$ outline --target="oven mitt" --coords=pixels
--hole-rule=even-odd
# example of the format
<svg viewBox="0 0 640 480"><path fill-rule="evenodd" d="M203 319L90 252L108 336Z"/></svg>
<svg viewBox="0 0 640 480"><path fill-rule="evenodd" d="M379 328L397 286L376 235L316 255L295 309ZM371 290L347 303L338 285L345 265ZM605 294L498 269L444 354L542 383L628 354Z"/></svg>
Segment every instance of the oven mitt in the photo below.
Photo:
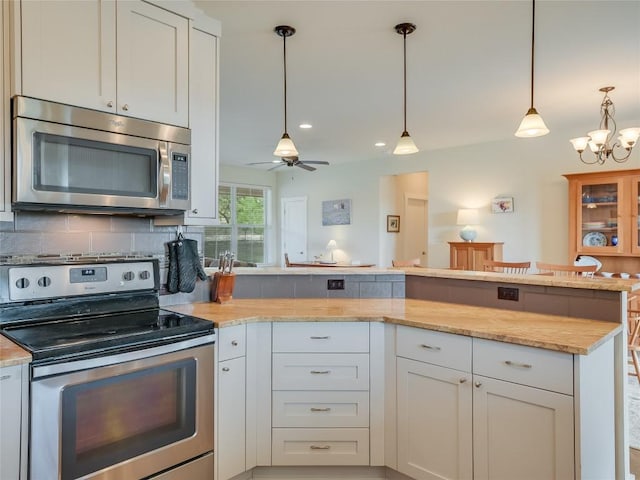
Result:
<svg viewBox="0 0 640 480"><path fill-rule="evenodd" d="M183 238L168 243L169 259L169 265L167 281L167 290L171 293L183 292L186 293L191 293L195 288L197 277L205 281L207 277L200 262L197 247L197 241Z"/></svg>

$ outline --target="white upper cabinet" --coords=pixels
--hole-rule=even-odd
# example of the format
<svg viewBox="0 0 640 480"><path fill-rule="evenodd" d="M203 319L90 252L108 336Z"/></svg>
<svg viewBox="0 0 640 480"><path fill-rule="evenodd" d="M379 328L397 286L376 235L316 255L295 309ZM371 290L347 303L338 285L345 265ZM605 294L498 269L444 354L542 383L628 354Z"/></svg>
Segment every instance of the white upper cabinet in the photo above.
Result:
<svg viewBox="0 0 640 480"><path fill-rule="evenodd" d="M10 109L9 100L10 98L9 87L11 71L10 65L9 38L8 16L9 18L9 2L3 2L0 6L0 57L2 57L2 66L0 72L0 90L2 93L2 99L0 99L0 221L12 221L13 219L10 208L11 192L10 181L11 177L10 126Z"/></svg>
<svg viewBox="0 0 640 480"><path fill-rule="evenodd" d="M80 2L56 2L31 0L21 2L22 80L22 94L28 96L181 126L188 126L188 45L189 23L186 18L139 0L116 1L110 0L87 0Z"/></svg>

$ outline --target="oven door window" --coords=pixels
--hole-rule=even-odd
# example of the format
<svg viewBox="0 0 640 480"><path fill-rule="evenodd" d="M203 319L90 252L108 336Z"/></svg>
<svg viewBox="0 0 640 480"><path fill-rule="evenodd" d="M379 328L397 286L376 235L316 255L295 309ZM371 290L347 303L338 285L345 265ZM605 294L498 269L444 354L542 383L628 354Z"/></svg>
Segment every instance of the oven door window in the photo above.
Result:
<svg viewBox="0 0 640 480"><path fill-rule="evenodd" d="M178 362L64 388L62 394L62 480L78 478L192 436L196 429L196 362L193 358Z"/></svg>
<svg viewBox="0 0 640 480"><path fill-rule="evenodd" d="M33 150L34 163L33 176L33 185L36 190L58 192L156 198L158 189L158 150L118 144L37 132L34 135Z"/></svg>

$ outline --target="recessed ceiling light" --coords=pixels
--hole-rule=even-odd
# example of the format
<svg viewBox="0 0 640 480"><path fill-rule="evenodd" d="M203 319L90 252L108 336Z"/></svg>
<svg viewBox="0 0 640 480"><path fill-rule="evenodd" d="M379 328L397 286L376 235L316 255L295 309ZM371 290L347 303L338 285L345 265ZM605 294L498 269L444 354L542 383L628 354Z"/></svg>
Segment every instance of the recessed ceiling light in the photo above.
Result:
<svg viewBox="0 0 640 480"><path fill-rule="evenodd" d="M299 125L299 128L304 129L308 129L312 128L312 125L307 123L304 123Z"/></svg>
<svg viewBox="0 0 640 480"><path fill-rule="evenodd" d="M386 146L386 143L384 142L376 142L374 145L377 147L382 147Z"/></svg>

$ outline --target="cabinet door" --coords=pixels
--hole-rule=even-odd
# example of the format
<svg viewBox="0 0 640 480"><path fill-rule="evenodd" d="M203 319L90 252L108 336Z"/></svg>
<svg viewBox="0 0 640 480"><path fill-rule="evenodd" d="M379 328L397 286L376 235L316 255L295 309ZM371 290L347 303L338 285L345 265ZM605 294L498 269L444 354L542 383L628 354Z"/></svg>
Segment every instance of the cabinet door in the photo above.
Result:
<svg viewBox="0 0 640 480"><path fill-rule="evenodd" d="M21 396L22 382L20 366L0 368L0 479L20 479L21 417Z"/></svg>
<svg viewBox="0 0 640 480"><path fill-rule="evenodd" d="M630 212L631 220L630 218L631 248L631 254L640 255L640 176L633 176L630 178L631 186L631 199L630 206L631 210Z"/></svg>
<svg viewBox="0 0 640 480"><path fill-rule="evenodd" d="M217 121L218 115L217 99L218 89L218 40L215 36L194 28L191 32L190 53L190 66L191 74L189 79L190 117L189 125L192 131L191 170L191 210L186 213L186 224L199 225L211 225L217 217L218 131Z"/></svg>
<svg viewBox="0 0 640 480"><path fill-rule="evenodd" d="M116 112L116 27L115 22L116 8L114 0L85 0L81 2L59 2L30 0L21 2L22 54L22 94L28 96L100 110Z"/></svg>
<svg viewBox="0 0 640 480"><path fill-rule="evenodd" d="M472 479L472 402L471 375L452 369L401 358L397 358L397 403L398 453L398 471L418 480L429 479Z"/></svg>
<svg viewBox="0 0 640 480"><path fill-rule="evenodd" d="M628 195L625 186L625 182L620 178L596 178L590 180L578 181L576 187L577 204L576 221L576 230L577 234L575 239L577 252L582 253L598 254L630 252L631 239L628 231L629 213L630 206L622 200Z"/></svg>
<svg viewBox="0 0 640 480"><path fill-rule="evenodd" d="M188 127L188 19L139 0L126 0L117 3L117 78L118 98L117 109L121 114L182 126Z"/></svg>
<svg viewBox="0 0 640 480"><path fill-rule="evenodd" d="M218 473L217 480L226 480L245 471L245 415L246 393L245 357L240 357L218 363L218 388L216 393L218 397L218 405L217 428L218 432L216 458Z"/></svg>
<svg viewBox="0 0 640 480"><path fill-rule="evenodd" d="M570 479L574 478L574 444L573 397L553 392L474 375L473 410L474 480L509 480Z"/></svg>

